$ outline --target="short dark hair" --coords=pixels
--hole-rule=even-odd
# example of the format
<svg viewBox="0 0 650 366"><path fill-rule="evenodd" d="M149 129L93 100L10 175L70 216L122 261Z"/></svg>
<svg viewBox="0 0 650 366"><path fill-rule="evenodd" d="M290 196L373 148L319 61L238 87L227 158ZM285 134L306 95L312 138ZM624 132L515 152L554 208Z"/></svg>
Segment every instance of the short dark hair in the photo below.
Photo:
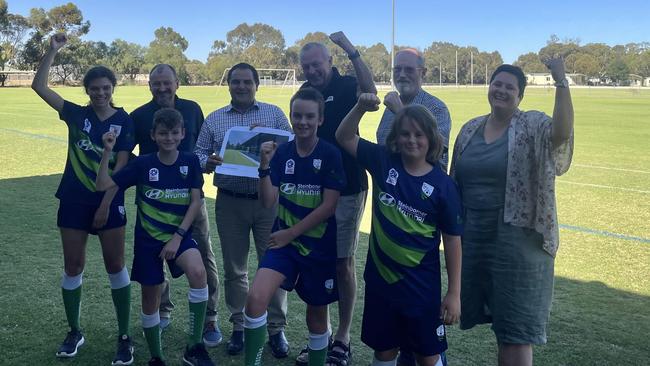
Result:
<svg viewBox="0 0 650 366"><path fill-rule="evenodd" d="M493 72L490 79L490 84L495 79L496 75L502 72L509 73L517 78L518 85L519 91L519 99L523 98L525 89L527 84L526 77L523 71L520 67L508 64L502 64Z"/></svg>
<svg viewBox="0 0 650 366"><path fill-rule="evenodd" d="M173 129L177 127L184 128L184 121L182 116L180 112L173 108L162 108L154 113L153 120L152 131L155 131L159 126L164 127L168 129Z"/></svg>
<svg viewBox="0 0 650 366"><path fill-rule="evenodd" d="M230 84L232 73L237 69L247 69L251 71L253 75L254 83L255 81L256 86L259 86L260 81L259 80L259 76L257 70L251 65L247 63L242 62L235 65L230 68L227 75L227 83Z"/></svg>
<svg viewBox="0 0 650 366"><path fill-rule="evenodd" d="M154 72L160 70L158 69L164 68L166 67L170 69L175 79L178 79L176 70L172 65L163 63L159 63L161 64L156 64L150 71L149 76L151 79L151 76Z"/></svg>
<svg viewBox="0 0 650 366"><path fill-rule="evenodd" d="M324 99L322 95L319 91L314 88L310 87L305 87L307 88L300 89L293 95L290 101L290 115L293 107L293 102L298 99L302 100L313 101L318 104L318 109L319 117L324 117Z"/></svg>
<svg viewBox="0 0 650 366"><path fill-rule="evenodd" d="M83 86L87 89L92 81L99 78L107 78L111 83L114 88L117 82L115 74L112 70L105 66L99 65L89 69L84 76L83 81Z"/></svg>
<svg viewBox="0 0 650 366"><path fill-rule="evenodd" d="M400 153L397 144L397 140L402 125L407 118L413 121L424 133L427 138L429 145L426 157L426 161L434 165L439 161L444 151L444 141L438 129L436 118L427 108L422 105L416 104L410 104L401 109L394 118L394 122L386 141L386 145L392 153Z"/></svg>

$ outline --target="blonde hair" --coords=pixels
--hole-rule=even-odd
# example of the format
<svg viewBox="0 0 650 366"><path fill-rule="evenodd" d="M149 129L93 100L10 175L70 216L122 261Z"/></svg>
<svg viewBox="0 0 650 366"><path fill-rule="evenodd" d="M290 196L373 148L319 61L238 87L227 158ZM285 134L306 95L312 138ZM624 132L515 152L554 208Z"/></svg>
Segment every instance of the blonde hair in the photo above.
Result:
<svg viewBox="0 0 650 366"><path fill-rule="evenodd" d="M404 107L395 117L393 125L386 141L386 145L392 153L400 153L397 144L397 139L401 128L404 122L407 118L414 122L424 133L427 138L429 145L426 157L426 161L432 164L437 164L443 153L444 149L443 139L438 130L437 121L430 111L422 105L413 104Z"/></svg>

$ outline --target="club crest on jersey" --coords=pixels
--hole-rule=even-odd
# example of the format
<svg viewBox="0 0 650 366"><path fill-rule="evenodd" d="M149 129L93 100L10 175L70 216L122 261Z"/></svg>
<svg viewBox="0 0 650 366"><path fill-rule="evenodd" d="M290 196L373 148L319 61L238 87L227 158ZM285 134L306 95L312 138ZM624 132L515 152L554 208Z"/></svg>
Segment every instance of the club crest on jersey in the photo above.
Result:
<svg viewBox="0 0 650 366"><path fill-rule="evenodd" d="M109 127L109 131L115 134L115 135L117 138L120 134L122 126L118 125L113 125L112 123Z"/></svg>
<svg viewBox="0 0 650 366"><path fill-rule="evenodd" d="M324 102L326 103L328 102L332 102L334 101L334 97L332 96L328 96Z"/></svg>
<svg viewBox="0 0 650 366"><path fill-rule="evenodd" d="M180 166L179 169L180 173L182 174L184 178L187 176L188 172L188 166Z"/></svg>
<svg viewBox="0 0 650 366"><path fill-rule="evenodd" d="M286 161L285 166L285 174L294 174L295 166L295 161L292 159L290 159Z"/></svg>
<svg viewBox="0 0 650 366"><path fill-rule="evenodd" d="M151 168L149 171L149 181L159 181L159 172L157 168Z"/></svg>
<svg viewBox="0 0 650 366"><path fill-rule="evenodd" d="M327 279L324 284L324 286L328 294L330 294L333 292L334 286L334 280L332 279Z"/></svg>
<svg viewBox="0 0 650 366"><path fill-rule="evenodd" d="M422 199L425 199L426 197L430 197L434 190L434 187L429 184L425 182L424 181L421 188L423 195L420 196L422 196Z"/></svg>
<svg viewBox="0 0 650 366"><path fill-rule="evenodd" d="M125 210L125 206L118 206L118 210L120 214L122 217L123 219L126 214Z"/></svg>
<svg viewBox="0 0 650 366"><path fill-rule="evenodd" d="M91 123L87 117L84 121L84 124L83 131L87 133L90 133L91 127Z"/></svg>
<svg viewBox="0 0 650 366"><path fill-rule="evenodd" d="M391 168L389 171L388 176L385 182L394 186L396 185L399 174L394 168Z"/></svg>
<svg viewBox="0 0 650 366"><path fill-rule="evenodd" d="M320 170L322 162L322 160L320 159L313 159L313 166L316 170Z"/></svg>

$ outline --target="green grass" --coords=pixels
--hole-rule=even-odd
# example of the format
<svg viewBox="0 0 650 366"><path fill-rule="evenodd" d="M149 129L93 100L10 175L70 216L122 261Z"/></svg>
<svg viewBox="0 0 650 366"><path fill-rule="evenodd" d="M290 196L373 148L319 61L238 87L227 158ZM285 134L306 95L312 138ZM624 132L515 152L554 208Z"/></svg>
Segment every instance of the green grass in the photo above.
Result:
<svg viewBox="0 0 650 366"><path fill-rule="evenodd" d="M648 144L650 140L650 90L633 91L625 89L572 89L576 114L576 145L572 169L558 179L557 192L560 224L592 230L562 229L560 250L556 260L555 296L550 320L548 345L535 348L536 365L644 365L648 363L650 324L650 159ZM0 251L0 346L3 351L2 364L59 365L53 354L64 336L66 325L59 289L63 265L56 220L57 200L53 197L65 162L67 130L56 114L29 89L0 89L0 216L2 220ZM71 365L108 364L113 355L116 329L108 284L97 239L93 237L88 241L81 320L88 340L76 359L64 363ZM493 335L486 325L469 331L450 330L448 355L453 365L489 365L495 363L496 349ZM454 138L462 123L475 116L489 112L484 88L434 88L431 92L446 102L452 114ZM186 320L186 281L182 278L173 282L172 295L177 304L171 329L162 336L166 354L176 364L185 341L184 328ZM289 360L277 361L266 355L266 365L293 365L293 359L305 341L304 306L295 294L290 294L288 337L293 349ZM211 87L182 87L179 96L198 101L206 114L229 102L227 89ZM352 334L355 365L367 365L372 353L359 340L364 284L359 275L359 297ZM135 284L132 309L132 327L136 345L136 365L145 364L149 354L139 328L139 290ZM129 111L151 99L145 87L119 87L115 96L115 101ZM536 109L552 113L553 95L550 89L528 89L521 109ZM291 89L260 89L258 100L277 104L287 113ZM127 229L127 264L131 261L134 212L131 190L127 195L129 222ZM361 127L361 134L372 140L381 112L366 115ZM219 365L241 365L244 359L227 357L223 345L210 351ZM80 88L56 89L66 98L82 104L88 99ZM367 247L367 235L363 234L357 262L358 275L362 273ZM231 330L222 296L220 303L220 318L224 335ZM207 175L205 189L209 207L213 213L215 191ZM213 220L212 235L214 252L220 259L220 245ZM368 233L369 221L366 214L361 231ZM624 239L613 234L642 238L635 240ZM254 269L255 258L252 254L250 268ZM338 312L334 304L331 314Z"/></svg>
<svg viewBox="0 0 650 366"><path fill-rule="evenodd" d="M224 154L223 161L225 163L240 165L254 167L258 166L246 157L239 151L231 149L226 149Z"/></svg>

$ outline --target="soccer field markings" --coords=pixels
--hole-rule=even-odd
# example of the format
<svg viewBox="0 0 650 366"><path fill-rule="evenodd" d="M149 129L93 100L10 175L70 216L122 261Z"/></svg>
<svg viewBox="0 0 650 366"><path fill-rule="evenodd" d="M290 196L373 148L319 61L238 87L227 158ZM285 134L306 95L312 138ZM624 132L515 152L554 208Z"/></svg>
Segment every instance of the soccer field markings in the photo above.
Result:
<svg viewBox="0 0 650 366"><path fill-rule="evenodd" d="M585 168L598 169L610 170L619 171L630 172L635 173L650 174L650 171L641 170L633 169L618 168L602 166L593 165L585 164L572 164L573 166Z"/></svg>
<svg viewBox="0 0 650 366"><path fill-rule="evenodd" d="M576 185L583 186L598 188L614 190L618 190L632 192L645 194L649 194L650 190L642 190L630 188L625 188L621 187L611 186L596 184L576 182L569 181L563 180L556 180L556 182L561 183Z"/></svg>
<svg viewBox="0 0 650 366"><path fill-rule="evenodd" d="M594 229L586 227L577 226L564 224L559 224L559 228L563 229L580 232L591 234L599 236L610 237L631 241L636 241L650 244L650 238L647 238L629 235Z"/></svg>
<svg viewBox="0 0 650 366"><path fill-rule="evenodd" d="M64 139L52 136L40 134L36 134L22 131L14 129L4 128L0 128L0 130L6 131L33 138L42 139L59 142L66 143L67 143L67 139Z"/></svg>

